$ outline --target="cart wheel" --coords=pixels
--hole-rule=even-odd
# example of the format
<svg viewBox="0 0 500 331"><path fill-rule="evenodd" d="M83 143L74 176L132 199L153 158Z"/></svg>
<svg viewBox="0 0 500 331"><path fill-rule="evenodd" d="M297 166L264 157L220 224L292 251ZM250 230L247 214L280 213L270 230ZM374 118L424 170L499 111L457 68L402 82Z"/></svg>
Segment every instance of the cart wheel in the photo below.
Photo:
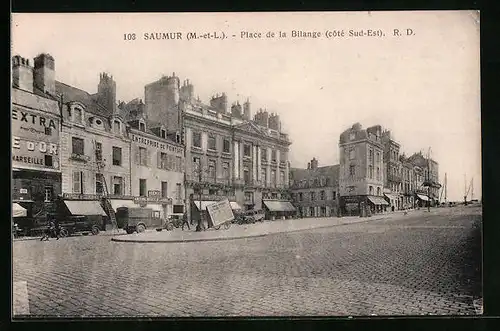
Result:
<svg viewBox="0 0 500 331"><path fill-rule="evenodd" d="M173 225L175 228L179 228L181 225L181 223L177 221L176 220L173 224Z"/></svg>
<svg viewBox="0 0 500 331"><path fill-rule="evenodd" d="M167 223L166 227L167 231L172 231L174 227L172 223Z"/></svg>
<svg viewBox="0 0 500 331"><path fill-rule="evenodd" d="M231 223L229 222L225 222L227 223L223 223L225 224L223 225L225 230L229 229L231 225Z"/></svg>
<svg viewBox="0 0 500 331"><path fill-rule="evenodd" d="M220 229L220 225L216 225L218 226L214 226L215 231L216 230L219 230Z"/></svg>
<svg viewBox="0 0 500 331"><path fill-rule="evenodd" d="M60 230L59 236L60 234L60 237L67 237L69 234L68 230L67 230L63 228Z"/></svg>
<svg viewBox="0 0 500 331"><path fill-rule="evenodd" d="M140 224L136 226L136 230L139 234L140 233L144 232L146 228L145 225L141 224Z"/></svg>
<svg viewBox="0 0 500 331"><path fill-rule="evenodd" d="M91 233L94 235L98 235L100 231L99 227L95 225L93 227L92 225Z"/></svg>
<svg viewBox="0 0 500 331"><path fill-rule="evenodd" d="M126 233L128 234L132 234L134 231L131 229L127 227L126 229Z"/></svg>

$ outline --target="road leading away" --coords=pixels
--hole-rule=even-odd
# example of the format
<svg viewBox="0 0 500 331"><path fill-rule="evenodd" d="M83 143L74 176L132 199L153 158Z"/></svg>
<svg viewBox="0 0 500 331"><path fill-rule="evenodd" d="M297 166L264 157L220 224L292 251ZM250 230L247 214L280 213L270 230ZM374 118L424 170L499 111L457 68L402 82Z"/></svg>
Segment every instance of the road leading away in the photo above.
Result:
<svg viewBox="0 0 500 331"><path fill-rule="evenodd" d="M370 222L236 240L186 243L113 243L108 236L75 237L48 241L18 241L13 243L14 314L18 316L59 316L63 317L122 316L130 317L153 316L179 317L184 316L284 316L435 315L465 315L478 313L476 304L481 297L481 208L463 207L446 208Z"/></svg>

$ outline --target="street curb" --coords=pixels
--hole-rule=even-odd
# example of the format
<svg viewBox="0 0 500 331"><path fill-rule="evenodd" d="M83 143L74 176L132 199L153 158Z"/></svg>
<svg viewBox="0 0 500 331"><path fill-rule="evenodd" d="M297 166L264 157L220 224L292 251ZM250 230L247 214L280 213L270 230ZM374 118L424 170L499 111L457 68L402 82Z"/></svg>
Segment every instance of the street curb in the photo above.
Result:
<svg viewBox="0 0 500 331"><path fill-rule="evenodd" d="M252 235L233 237L228 237L210 238L204 239L200 238L183 240L142 240L136 239L126 240L114 237L110 240L116 242L129 243L142 243L146 244L153 243L163 243L167 244L172 243L185 243L192 242L215 241L222 241L243 239L250 238L255 238L288 233L293 233L325 228L348 225L364 223L386 219L387 217L372 219L357 222L336 224L332 225L327 225L304 229L300 229L288 231L284 231Z"/></svg>

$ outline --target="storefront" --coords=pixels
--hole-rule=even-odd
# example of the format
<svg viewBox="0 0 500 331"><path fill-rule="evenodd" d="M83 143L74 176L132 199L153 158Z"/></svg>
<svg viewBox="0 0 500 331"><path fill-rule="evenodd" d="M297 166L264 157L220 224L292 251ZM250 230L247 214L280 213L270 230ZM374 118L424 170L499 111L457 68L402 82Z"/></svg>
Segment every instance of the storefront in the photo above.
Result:
<svg viewBox="0 0 500 331"><path fill-rule="evenodd" d="M60 131L59 110L57 102L50 99L46 99L25 91L14 88L12 92L12 108L11 112L12 144L11 148L12 174L12 200L26 210L27 217L31 217L44 212L61 192L61 179L59 149L59 135Z"/></svg>
<svg viewBox="0 0 500 331"><path fill-rule="evenodd" d="M418 207L427 207L430 202L430 200L428 196L423 194L416 194L416 203Z"/></svg>
<svg viewBox="0 0 500 331"><path fill-rule="evenodd" d="M265 215L265 219L270 220L290 218L294 217L296 213L296 209L290 201L282 200L262 200L264 207Z"/></svg>
<svg viewBox="0 0 500 331"><path fill-rule="evenodd" d="M389 204L382 196L340 196L340 206L343 216L363 216L369 212L372 214L377 213L381 213L386 209Z"/></svg>

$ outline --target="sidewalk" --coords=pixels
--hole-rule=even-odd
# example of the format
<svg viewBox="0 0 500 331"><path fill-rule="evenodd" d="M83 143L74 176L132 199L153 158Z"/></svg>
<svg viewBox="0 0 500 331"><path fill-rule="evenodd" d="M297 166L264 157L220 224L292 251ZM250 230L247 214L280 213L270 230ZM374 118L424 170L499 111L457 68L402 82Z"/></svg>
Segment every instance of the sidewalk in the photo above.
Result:
<svg viewBox="0 0 500 331"><path fill-rule="evenodd" d="M124 236L114 237L110 240L117 242L142 243L173 243L229 240L246 238L259 237L281 233L286 233L351 224L362 223L394 217L400 216L403 212L392 212L394 213L381 214L363 218L356 216L348 216L340 218L334 217L293 219L285 220L266 221L262 223L249 224L243 225L232 224L228 230L220 229L221 230L210 229L201 232L197 232L193 230L187 231L182 231L178 229L171 231L136 233Z"/></svg>

